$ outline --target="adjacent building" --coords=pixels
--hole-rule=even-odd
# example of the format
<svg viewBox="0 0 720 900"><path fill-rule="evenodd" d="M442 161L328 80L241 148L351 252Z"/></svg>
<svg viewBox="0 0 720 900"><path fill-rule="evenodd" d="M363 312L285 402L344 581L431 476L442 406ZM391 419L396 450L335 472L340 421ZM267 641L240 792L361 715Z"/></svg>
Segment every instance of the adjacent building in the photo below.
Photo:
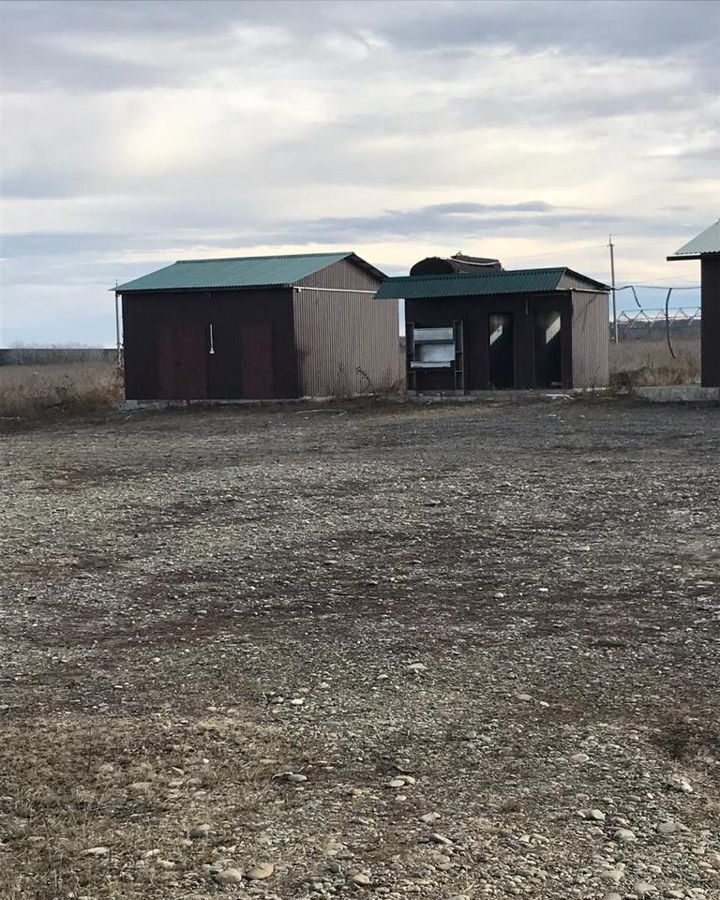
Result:
<svg viewBox="0 0 720 900"><path fill-rule="evenodd" d="M720 220L683 246L670 256L667 260L700 260L701 268L701 383L703 387L720 387Z"/></svg>
<svg viewBox="0 0 720 900"><path fill-rule="evenodd" d="M565 267L504 271L497 260L457 256L445 260L433 256L414 265L409 276L388 278L380 287L376 296L383 301L405 300L407 387L419 391L471 391L484 389L602 387L609 382L608 347L608 286Z"/></svg>
<svg viewBox="0 0 720 900"><path fill-rule="evenodd" d="M398 353L398 302L378 303L374 297L385 275L352 252L328 253L181 261L116 287L116 295L121 298L126 398L133 400L219 400L346 396L395 389L401 376Z"/></svg>

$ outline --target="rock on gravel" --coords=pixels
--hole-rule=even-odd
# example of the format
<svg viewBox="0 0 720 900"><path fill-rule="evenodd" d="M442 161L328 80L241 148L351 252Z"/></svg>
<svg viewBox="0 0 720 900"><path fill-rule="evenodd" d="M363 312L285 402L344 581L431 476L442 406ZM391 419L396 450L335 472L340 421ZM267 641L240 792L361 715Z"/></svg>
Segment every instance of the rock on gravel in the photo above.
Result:
<svg viewBox="0 0 720 900"><path fill-rule="evenodd" d="M632 843L636 842L637 838L635 834L631 829L623 828L618 828L614 833L616 839L621 843Z"/></svg>
<svg viewBox="0 0 720 900"><path fill-rule="evenodd" d="M417 673L423 673L428 671L428 667L424 664L420 662L416 662L407 666L408 670Z"/></svg>
<svg viewBox="0 0 720 900"><path fill-rule="evenodd" d="M273 863L267 862L253 866L247 873L247 878L251 880L263 880L272 876L275 868Z"/></svg>
<svg viewBox="0 0 720 900"><path fill-rule="evenodd" d="M673 773L666 777L665 782L666 785L673 790L689 794L695 792L689 780L685 777L676 773Z"/></svg>
<svg viewBox="0 0 720 900"><path fill-rule="evenodd" d="M214 879L220 884L224 885L239 884L243 882L244 874L242 870L238 868L230 867L215 874Z"/></svg>
<svg viewBox="0 0 720 900"><path fill-rule="evenodd" d="M432 833L430 836L431 841L434 843L446 846L450 845L454 842L452 840L441 834L437 833Z"/></svg>
<svg viewBox="0 0 720 900"><path fill-rule="evenodd" d="M435 812L430 812L420 816L420 819L423 823L430 824L440 819L441 817L439 813Z"/></svg>

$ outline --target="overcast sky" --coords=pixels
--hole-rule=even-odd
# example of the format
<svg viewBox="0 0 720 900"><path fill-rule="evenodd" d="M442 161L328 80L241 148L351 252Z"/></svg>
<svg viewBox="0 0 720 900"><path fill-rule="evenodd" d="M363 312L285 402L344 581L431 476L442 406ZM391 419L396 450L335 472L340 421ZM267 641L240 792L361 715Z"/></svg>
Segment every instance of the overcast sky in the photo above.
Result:
<svg viewBox="0 0 720 900"><path fill-rule="evenodd" d="M665 263L665 256L720 216L720 2L412 2L301 2L143 2L30 2L2 3L2 324L0 343L114 342L111 286L181 258L351 248L388 273L402 273L423 256L457 252L500 257L507 268L566 265L607 280L607 233L616 236L618 282L697 283L698 263Z"/></svg>

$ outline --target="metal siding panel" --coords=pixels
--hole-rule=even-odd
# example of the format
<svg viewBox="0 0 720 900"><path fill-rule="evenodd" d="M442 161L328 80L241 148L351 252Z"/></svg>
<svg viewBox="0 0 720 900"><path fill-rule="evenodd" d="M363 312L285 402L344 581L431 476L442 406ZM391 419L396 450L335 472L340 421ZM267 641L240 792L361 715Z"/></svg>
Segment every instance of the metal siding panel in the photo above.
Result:
<svg viewBox="0 0 720 900"><path fill-rule="evenodd" d="M399 334L397 301L379 302L371 295L307 289L295 290L294 305L295 330L301 395L314 397L349 396L377 391L388 391L396 388L401 375L399 360Z"/></svg>
<svg viewBox="0 0 720 900"><path fill-rule="evenodd" d="M563 290L588 290L599 293L604 287L608 292L610 288L595 280L577 273L572 270L566 269L565 272L558 285L558 289Z"/></svg>
<svg viewBox="0 0 720 900"><path fill-rule="evenodd" d="M569 296L564 292L551 292L537 295L509 295L413 299L406 302L405 309L406 323L411 322L417 327L449 325L454 321L463 321L465 341L466 387L468 391L489 389L489 350L488 318L491 313L513 313L515 389L533 388L535 384L534 359L534 313L538 310L559 310L566 321L570 312ZM421 390L451 390L453 386L449 373L423 373Z"/></svg>
<svg viewBox="0 0 720 900"><path fill-rule="evenodd" d="M123 356L124 364L125 398L138 400L142 399L159 398L160 392L156 360L157 352L157 336L153 313L140 296L122 297L123 340L124 344Z"/></svg>
<svg viewBox="0 0 720 900"><path fill-rule="evenodd" d="M609 384L609 323L608 294L600 292L593 294L572 292L573 319L572 324L572 386L581 388L604 387Z"/></svg>
<svg viewBox="0 0 720 900"><path fill-rule="evenodd" d="M381 279L374 277L348 259L343 259L298 281L298 286L311 286L325 288L339 288L377 291Z"/></svg>
<svg viewBox="0 0 720 900"><path fill-rule="evenodd" d="M161 373L160 367L167 364L159 354L162 331L193 324L207 330L208 324L213 323L216 353L207 360L207 394L210 399L259 399L245 395L242 385L240 351L242 329L264 321L272 328L273 396L279 399L298 397L297 365L295 347L292 297L290 289L263 290L227 292L196 291L170 294L158 293L127 295L123 297L123 314L126 373L126 395L128 399L151 400L163 398L162 386L173 383L169 373Z"/></svg>

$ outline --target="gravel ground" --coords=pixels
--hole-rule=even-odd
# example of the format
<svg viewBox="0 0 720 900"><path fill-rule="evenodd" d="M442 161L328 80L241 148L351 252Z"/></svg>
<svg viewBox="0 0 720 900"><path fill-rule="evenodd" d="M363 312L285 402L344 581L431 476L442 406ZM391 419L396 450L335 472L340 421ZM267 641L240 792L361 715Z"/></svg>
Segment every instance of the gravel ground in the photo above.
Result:
<svg viewBox="0 0 720 900"><path fill-rule="evenodd" d="M5 898L308 898L377 896L391 898L720 898L720 411L603 401L503 402L454 405L349 404L112 415L101 421L52 424L0 436L0 897Z"/></svg>

